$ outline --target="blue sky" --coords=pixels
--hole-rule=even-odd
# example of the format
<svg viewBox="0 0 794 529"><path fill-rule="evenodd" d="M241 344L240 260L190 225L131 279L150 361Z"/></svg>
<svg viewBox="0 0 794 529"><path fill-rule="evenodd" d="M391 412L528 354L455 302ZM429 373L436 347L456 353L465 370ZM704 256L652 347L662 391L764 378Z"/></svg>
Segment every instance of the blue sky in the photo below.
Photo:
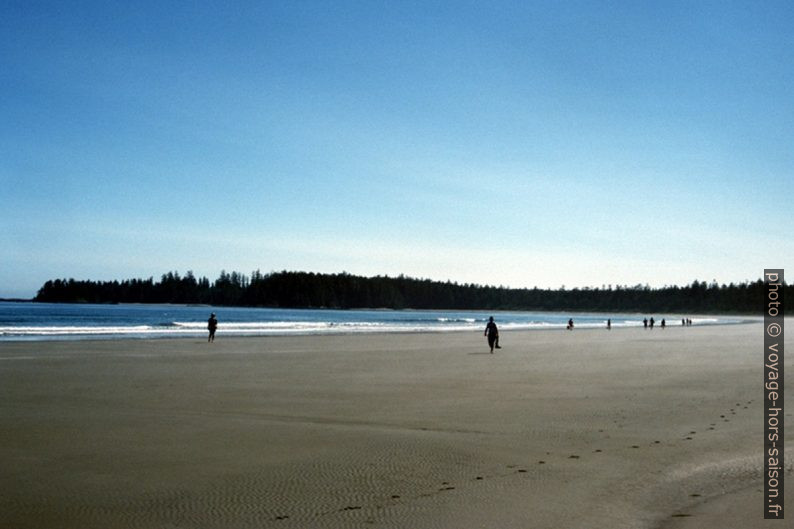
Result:
<svg viewBox="0 0 794 529"><path fill-rule="evenodd" d="M411 276L519 287L599 286L603 284L688 284L694 279L724 282L758 279L765 267L785 267L794 257L792 194L794 190L794 9L789 2L274 2L237 3L95 2L25 2L3 2L0 12L0 296L32 296L46 279L62 277L102 280L156 276L172 269L215 278L223 270L298 270Z"/></svg>

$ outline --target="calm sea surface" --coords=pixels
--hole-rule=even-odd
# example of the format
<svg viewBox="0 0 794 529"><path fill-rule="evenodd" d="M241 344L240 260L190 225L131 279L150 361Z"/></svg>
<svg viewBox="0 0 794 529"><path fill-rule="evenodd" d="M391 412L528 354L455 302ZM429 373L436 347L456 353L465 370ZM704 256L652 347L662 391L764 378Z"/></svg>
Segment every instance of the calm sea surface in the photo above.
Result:
<svg viewBox="0 0 794 529"><path fill-rule="evenodd" d="M25 340L115 338L164 338L205 335L208 316L214 311L219 321L218 337L225 335L275 335L398 332L482 331L489 316L493 316L500 329L564 329L569 318L573 318L577 328L595 328L605 326L607 318L611 318L613 328L641 326L643 317L653 316L658 324L665 317L668 325L680 326L682 316L671 314L621 314L491 311L343 310L279 309L168 305L145 305L129 304L109 305L0 302L0 340ZM692 317L694 325L734 324L746 321L739 317Z"/></svg>

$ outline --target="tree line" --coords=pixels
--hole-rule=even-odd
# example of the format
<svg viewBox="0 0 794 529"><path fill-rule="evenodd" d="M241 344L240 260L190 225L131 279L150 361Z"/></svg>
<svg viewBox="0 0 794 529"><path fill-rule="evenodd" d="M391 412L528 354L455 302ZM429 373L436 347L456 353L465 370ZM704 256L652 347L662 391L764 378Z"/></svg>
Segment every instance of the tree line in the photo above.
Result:
<svg viewBox="0 0 794 529"><path fill-rule="evenodd" d="M440 309L582 311L716 313L762 313L765 289L762 281L723 285L695 280L690 285L652 288L646 285L548 289L526 288L520 289L436 281L399 276L362 277L345 273L329 274L284 271L265 274L256 271L249 276L236 272L224 272L212 283L207 277L196 278L191 271L182 276L177 272L169 272L156 281L152 278L102 282L89 280L59 279L46 281L33 300L40 302L97 303L160 303L291 308L339 308ZM788 284L784 288L787 309L791 309L794 287Z"/></svg>

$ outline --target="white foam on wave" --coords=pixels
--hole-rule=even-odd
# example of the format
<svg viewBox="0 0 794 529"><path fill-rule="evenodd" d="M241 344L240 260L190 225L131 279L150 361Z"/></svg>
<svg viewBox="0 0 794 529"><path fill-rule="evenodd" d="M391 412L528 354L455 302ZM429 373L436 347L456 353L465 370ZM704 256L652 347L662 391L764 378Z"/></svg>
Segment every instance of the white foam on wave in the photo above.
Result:
<svg viewBox="0 0 794 529"><path fill-rule="evenodd" d="M144 325L145 326L112 326L108 327L90 326L62 326L40 327L0 327L0 335L19 336L45 336L68 335L87 335L100 334L107 335L118 334L141 333L152 332L158 330L158 328Z"/></svg>
<svg viewBox="0 0 794 529"><path fill-rule="evenodd" d="M408 322L393 321L387 322L357 321L340 322L322 321L313 322L309 321L223 322L218 325L218 334L244 336L375 333L407 333L483 331L483 323L475 318L458 318L450 317L418 322L414 321ZM207 333L207 322L176 321L158 325L112 326L26 326L20 327L6 326L0 327L0 337L8 339L18 338L22 339L99 337L117 338L134 337L151 338L201 336ZM498 323L501 330L521 330L564 329L568 323L531 320ZM735 323L740 320L704 317L693 319L693 323L703 325ZM577 322L574 318L575 328L589 329L606 327L606 320ZM612 327L642 327L642 320L622 319L612 321Z"/></svg>
<svg viewBox="0 0 794 529"><path fill-rule="evenodd" d="M716 324L720 322L720 320L716 318L691 318L692 323L693 325L702 324Z"/></svg>

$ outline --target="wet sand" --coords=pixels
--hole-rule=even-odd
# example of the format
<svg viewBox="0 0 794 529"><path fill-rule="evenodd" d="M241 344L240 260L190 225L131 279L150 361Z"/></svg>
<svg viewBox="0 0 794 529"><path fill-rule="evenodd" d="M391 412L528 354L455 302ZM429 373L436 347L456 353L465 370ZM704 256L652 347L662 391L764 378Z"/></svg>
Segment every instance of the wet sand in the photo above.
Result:
<svg viewBox="0 0 794 529"><path fill-rule="evenodd" d="M0 528L357 528L637 528L780 527L762 519L762 325L756 323L716 327L514 332L502 333L502 349L490 356L484 338L476 333L259 338L218 338L214 344L193 340L0 343ZM794 510L794 475L787 463L787 505ZM788 398L786 420L790 423L794 405Z"/></svg>

